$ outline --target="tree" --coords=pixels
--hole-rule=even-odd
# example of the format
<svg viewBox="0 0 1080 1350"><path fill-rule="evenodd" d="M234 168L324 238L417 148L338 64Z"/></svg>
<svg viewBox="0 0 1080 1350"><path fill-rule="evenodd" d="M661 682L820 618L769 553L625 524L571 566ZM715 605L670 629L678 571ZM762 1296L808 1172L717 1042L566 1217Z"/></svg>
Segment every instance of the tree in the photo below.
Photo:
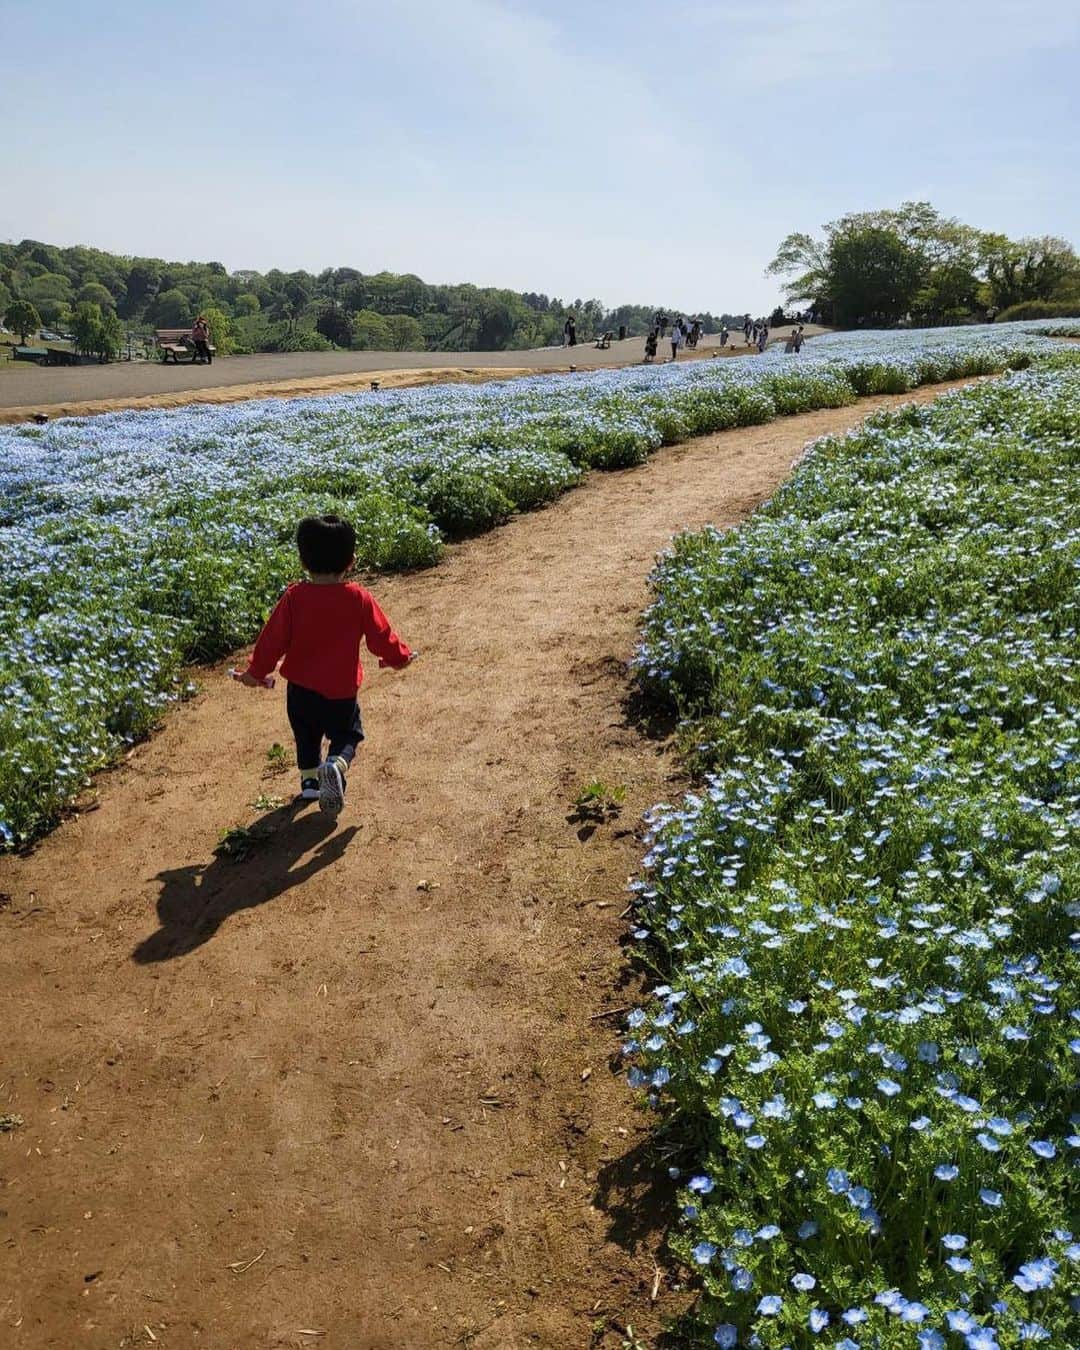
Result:
<svg viewBox="0 0 1080 1350"><path fill-rule="evenodd" d="M42 325L41 317L33 304L25 299L15 299L7 306L4 317L5 326L19 334L21 343L25 345L30 334L38 332Z"/></svg>
<svg viewBox="0 0 1080 1350"><path fill-rule="evenodd" d="M1069 292L1080 285L1080 261L1068 241L1054 237L1030 238L1013 241L1000 234L984 234L981 239L980 258L983 267L989 299L995 307L1002 308L1025 301L1069 298Z"/></svg>
<svg viewBox="0 0 1080 1350"><path fill-rule="evenodd" d="M201 311L207 322L210 335L210 342L215 348L218 355L229 355L233 348L231 324L230 318L219 308L210 305Z"/></svg>
<svg viewBox="0 0 1080 1350"><path fill-rule="evenodd" d="M403 351L416 351L423 350L425 346L424 334L419 320L410 315L402 314L385 315L385 323L389 333L390 343L394 350Z"/></svg>
<svg viewBox="0 0 1080 1350"><path fill-rule="evenodd" d="M101 360L107 361L118 355L123 344L124 332L123 327L115 311L110 308L101 317L94 350Z"/></svg>
<svg viewBox="0 0 1080 1350"><path fill-rule="evenodd" d="M159 293L156 298L151 311L156 326L163 328L177 328L189 325L195 317L191 300L183 291L174 287Z"/></svg>
<svg viewBox="0 0 1080 1350"><path fill-rule="evenodd" d="M80 288L76 296L77 301L94 303L99 305L103 311L114 307L114 301L112 293L107 288L97 281L88 281Z"/></svg>
<svg viewBox="0 0 1080 1350"><path fill-rule="evenodd" d="M12 296L10 291L4 281L0 279L0 315L5 314L7 309L11 302Z"/></svg>
<svg viewBox="0 0 1080 1350"><path fill-rule="evenodd" d="M789 278L785 286L786 297L789 302L813 302L817 308L819 303L830 301L831 272L828 243L817 240L807 233L797 232L788 235L781 243L773 260L766 269L766 275L781 275Z"/></svg>
<svg viewBox="0 0 1080 1350"><path fill-rule="evenodd" d="M324 307L318 314L315 325L316 331L338 347L347 348L352 345L353 336L352 325L348 314L336 305L332 304Z"/></svg>
<svg viewBox="0 0 1080 1350"><path fill-rule="evenodd" d="M71 326L76 350L86 354L99 354L103 341L103 318L100 306L92 302L86 301L77 304L72 317Z"/></svg>
<svg viewBox="0 0 1080 1350"><path fill-rule="evenodd" d="M257 295L250 292L245 292L237 295L233 304L233 309L235 317L247 317L259 313L261 305Z"/></svg>
<svg viewBox="0 0 1080 1350"><path fill-rule="evenodd" d="M861 228L853 227L838 233L830 243L830 284L836 322L843 326L870 323L892 324L904 317L911 310L923 273L923 262L918 252L894 232L880 227Z"/></svg>
<svg viewBox="0 0 1080 1350"><path fill-rule="evenodd" d="M33 304L46 324L53 324L58 322L60 315L65 312L73 297L71 284L66 277L58 273L46 272L34 278L23 290L23 296Z"/></svg>
<svg viewBox="0 0 1080 1350"><path fill-rule="evenodd" d="M391 350L391 336L385 320L382 316L370 310L361 310L354 315L352 323L353 336L352 341L355 348L362 350Z"/></svg>

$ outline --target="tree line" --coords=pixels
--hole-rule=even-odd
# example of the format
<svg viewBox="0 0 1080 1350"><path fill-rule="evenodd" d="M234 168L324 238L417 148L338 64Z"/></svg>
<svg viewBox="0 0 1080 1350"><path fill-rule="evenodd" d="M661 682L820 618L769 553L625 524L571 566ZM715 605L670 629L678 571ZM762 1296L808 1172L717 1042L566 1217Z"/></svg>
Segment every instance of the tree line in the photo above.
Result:
<svg viewBox="0 0 1080 1350"><path fill-rule="evenodd" d="M819 235L796 231L783 240L766 274L784 277L788 301L809 304L822 322L840 327L888 326L903 322L925 327L999 319L1049 317L1080 312L1080 260L1069 241L1055 237L1013 239L944 217L929 202L907 202L896 208L848 214L824 225Z"/></svg>
<svg viewBox="0 0 1080 1350"><path fill-rule="evenodd" d="M568 302L542 294L464 284L433 285L412 274L364 273L349 267L328 268L316 275L305 271L229 271L219 262L168 262L155 258L125 257L85 246L59 247L32 240L0 244L0 314L6 314L14 301L31 307L41 325L82 332L92 343L95 323L117 342L123 329L187 328L199 313L207 315L216 347L228 351L316 350L332 346L384 350L505 350L560 344L566 315L573 311L581 341L624 325L631 336L647 332L658 305L626 305L608 310L599 300L578 298ZM725 317L699 313L706 327L716 329Z"/></svg>

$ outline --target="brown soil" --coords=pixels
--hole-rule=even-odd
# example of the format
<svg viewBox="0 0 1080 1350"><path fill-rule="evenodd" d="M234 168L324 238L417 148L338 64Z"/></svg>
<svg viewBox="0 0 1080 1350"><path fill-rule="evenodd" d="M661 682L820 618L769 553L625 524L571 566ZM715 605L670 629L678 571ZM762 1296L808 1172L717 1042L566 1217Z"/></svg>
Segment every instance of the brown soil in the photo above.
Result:
<svg viewBox="0 0 1080 1350"><path fill-rule="evenodd" d="M340 824L328 828L315 808L252 809L257 794L290 795L294 776L266 776L268 746L290 741L281 694L247 691L209 670L203 691L98 784L97 807L66 822L31 856L1 864L0 1113L20 1114L26 1124L0 1136L0 1342L14 1350L145 1345L213 1350L320 1345L344 1350L618 1346L627 1320L648 1342L678 1301L665 1274L652 1303L666 1199L664 1165L649 1148L649 1121L613 1069L622 1009L637 989L623 957L625 885L642 852L636 826L646 805L680 791L669 741L629 717L627 668L653 557L679 528L739 522L780 483L809 438L852 426L872 408L935 397L937 388L710 437L661 452L640 470L598 475L551 507L453 550L438 569L377 581L379 599L424 657L404 674L373 674L362 698L369 737ZM594 828L570 818L574 794L595 777L629 788L620 818ZM244 862L214 857L221 830L258 821L269 833Z"/></svg>

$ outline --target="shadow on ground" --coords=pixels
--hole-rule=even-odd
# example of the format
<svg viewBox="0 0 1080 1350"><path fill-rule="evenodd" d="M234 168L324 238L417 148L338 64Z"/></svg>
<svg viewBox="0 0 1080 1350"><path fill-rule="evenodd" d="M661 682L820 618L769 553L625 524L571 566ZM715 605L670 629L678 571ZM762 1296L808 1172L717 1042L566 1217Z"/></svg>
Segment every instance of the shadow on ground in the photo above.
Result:
<svg viewBox="0 0 1080 1350"><path fill-rule="evenodd" d="M269 813L246 830L230 832L209 862L163 871L156 876L162 887L156 904L160 928L134 948L133 960L143 965L186 955L212 938L227 918L244 909L256 907L275 899L341 858L358 828L353 825L335 833L335 821L316 811L300 814L306 803L294 802ZM316 850L305 862L299 862L310 849Z"/></svg>

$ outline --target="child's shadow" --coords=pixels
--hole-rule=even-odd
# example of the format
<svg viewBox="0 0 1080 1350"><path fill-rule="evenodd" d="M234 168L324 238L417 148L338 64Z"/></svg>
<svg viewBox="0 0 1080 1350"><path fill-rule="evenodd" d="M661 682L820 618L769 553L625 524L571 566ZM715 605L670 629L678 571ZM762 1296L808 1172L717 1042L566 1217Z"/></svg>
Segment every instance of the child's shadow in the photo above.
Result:
<svg viewBox="0 0 1080 1350"><path fill-rule="evenodd" d="M266 903L305 881L340 858L358 829L352 825L334 834L335 821L317 811L295 819L305 803L294 802L270 812L232 843L232 852L220 846L211 862L163 871L156 876L162 885L157 904L160 929L137 945L132 956L137 963L152 963L186 955L210 939L230 914ZM304 853L326 840L304 864L292 868Z"/></svg>

